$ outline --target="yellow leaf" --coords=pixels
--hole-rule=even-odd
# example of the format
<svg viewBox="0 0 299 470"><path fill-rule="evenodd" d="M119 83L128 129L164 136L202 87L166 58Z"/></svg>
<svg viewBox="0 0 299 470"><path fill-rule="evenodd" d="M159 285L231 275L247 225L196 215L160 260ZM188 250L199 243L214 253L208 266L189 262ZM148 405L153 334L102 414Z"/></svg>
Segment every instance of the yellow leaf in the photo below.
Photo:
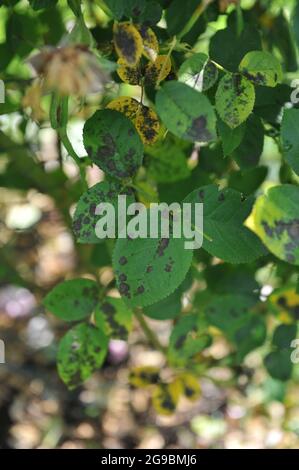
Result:
<svg viewBox="0 0 299 470"><path fill-rule="evenodd" d="M120 97L110 102L107 106L107 108L116 110L125 114L128 118L132 120L144 144L150 145L154 143L157 139L159 135L160 125L159 120L157 114L153 110L142 104L133 98L129 97Z"/></svg>
<svg viewBox="0 0 299 470"><path fill-rule="evenodd" d="M139 102L133 98L129 97L122 96L111 101L106 107L120 112L124 114L130 119L134 122L135 119L139 108Z"/></svg>
<svg viewBox="0 0 299 470"><path fill-rule="evenodd" d="M288 285L275 290L269 297L268 301L270 306L278 315L280 320L284 323L293 323L294 319L299 320L299 295L296 291L296 287Z"/></svg>
<svg viewBox="0 0 299 470"><path fill-rule="evenodd" d="M143 51L143 41L141 36L137 29L131 23L127 22L123 22L121 23L115 23L113 27L114 43L116 51L119 57L123 59L125 63L129 66L136 66L140 59Z"/></svg>
<svg viewBox="0 0 299 470"><path fill-rule="evenodd" d="M157 38L154 32L151 28L144 25L137 25L136 27L138 30L142 38L143 42L143 54L150 60L154 61L156 58L158 54L159 50L159 46Z"/></svg>
<svg viewBox="0 0 299 470"><path fill-rule="evenodd" d="M117 62L119 66L117 69L117 73L123 82L133 85L139 85L141 81L142 75L140 67L138 65L134 67L130 67L127 65L125 60L121 58L119 58Z"/></svg>
<svg viewBox="0 0 299 470"><path fill-rule="evenodd" d="M171 62L170 58L166 55L159 55L153 63L148 63L145 70L145 80L147 84L152 85L159 83L167 77L170 72L171 68Z"/></svg>
<svg viewBox="0 0 299 470"><path fill-rule="evenodd" d="M135 125L138 132L144 144L151 145L157 141L159 135L160 125L159 120L157 114L150 108L146 106L141 105L136 116L135 121Z"/></svg>
<svg viewBox="0 0 299 470"><path fill-rule="evenodd" d="M183 373L185 374L181 374L178 378L181 382L182 383L183 393L186 397L187 398L192 401L196 401L199 397L201 393L200 385L199 385L197 377L189 373Z"/></svg>
<svg viewBox="0 0 299 470"><path fill-rule="evenodd" d="M157 367L149 366L143 366L141 367L137 367L133 368L130 372L129 380L131 384L132 385L139 388L143 388L153 384L156 384L159 380L159 370Z"/></svg>
<svg viewBox="0 0 299 470"><path fill-rule="evenodd" d="M181 381L177 380L169 384L158 384L155 388L153 394L152 400L153 406L157 413L163 415L170 415L174 413L176 409L179 399L182 393L182 386Z"/></svg>

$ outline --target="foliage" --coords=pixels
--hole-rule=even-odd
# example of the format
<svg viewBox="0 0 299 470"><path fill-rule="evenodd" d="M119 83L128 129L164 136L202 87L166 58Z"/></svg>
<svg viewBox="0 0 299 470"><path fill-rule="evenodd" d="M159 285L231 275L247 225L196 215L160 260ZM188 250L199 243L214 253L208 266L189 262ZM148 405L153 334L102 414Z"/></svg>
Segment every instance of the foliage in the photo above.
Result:
<svg viewBox="0 0 299 470"><path fill-rule="evenodd" d="M45 297L43 303L47 311L72 325L58 345L57 361L59 375L69 388L79 386L104 364L110 339L130 340L130 333L138 321L152 347L159 350L165 359L165 371L141 365L130 372L131 386L150 388L156 412L167 415L175 411L181 396L195 401L200 395L200 381L215 364L231 367L235 385L249 354L259 348L264 360L264 371L277 381L292 379L291 344L297 333L299 299L296 288L299 259L299 142L298 138L299 110L297 103L291 103L291 73L298 71L299 2L260 1L239 3L234 1L206 1L123 0L50 2L45 0L18 1L0 3L6 22L0 38L6 37L7 45L0 44L0 76L6 84L6 99L0 114L9 117L17 113L20 118L16 132L0 131L1 156L7 157L7 164L1 166L0 185L25 190L32 188L49 195L72 230L85 263L75 279L68 279L55 286ZM184 249L185 238L158 238L101 240L95 236L97 203L110 202L116 206L119 195L127 195L127 202L203 203L204 219L203 247L198 250ZM35 147L26 137L34 120L36 132L51 126L60 146L73 160L79 173L76 178L67 176L63 159L51 173L34 156ZM79 155L68 136L69 125L78 118L84 121L83 132L84 155ZM159 340L150 319L171 321L172 328L167 345ZM227 346L226 356L216 360L209 352L221 337ZM113 278L106 284L100 276L103 266L113 268ZM98 168L101 179L89 187L89 168ZM270 147L277 157L274 163L265 150ZM66 26L71 19L74 28L68 34ZM99 259L91 254L96 246ZM28 67L29 63L35 71L36 79Z"/></svg>

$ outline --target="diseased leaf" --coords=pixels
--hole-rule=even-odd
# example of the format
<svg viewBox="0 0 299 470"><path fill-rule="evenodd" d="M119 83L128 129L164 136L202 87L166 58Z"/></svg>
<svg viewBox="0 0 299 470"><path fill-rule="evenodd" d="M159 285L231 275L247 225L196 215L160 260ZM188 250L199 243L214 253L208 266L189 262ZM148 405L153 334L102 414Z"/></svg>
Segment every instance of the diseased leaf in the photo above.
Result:
<svg viewBox="0 0 299 470"><path fill-rule="evenodd" d="M106 336L97 328L91 325L84 323L80 323L67 332L60 342L57 357L58 371L61 378L70 390L77 387L90 377L93 372L102 366L108 350L108 341Z"/></svg>
<svg viewBox="0 0 299 470"><path fill-rule="evenodd" d="M158 114L168 129L174 134L179 137L192 142L198 141L203 142L208 142L216 138L215 132L216 126L216 117L212 106L207 97L201 93L192 89L188 85L175 81L171 81L164 84L158 92L156 96L156 107Z"/></svg>
<svg viewBox="0 0 299 470"><path fill-rule="evenodd" d="M163 415L168 416L174 413L176 409L179 399L182 394L182 386L180 381L176 380L171 383L167 384L163 383L156 385L153 394L152 401L155 411L159 414Z"/></svg>
<svg viewBox="0 0 299 470"><path fill-rule="evenodd" d="M106 297L104 301L99 304L98 305L95 312L95 321L98 328L105 333L105 335L109 337L114 339L118 339L127 340L129 332L131 331L132 325L132 312L125 304L122 299L110 297Z"/></svg>
<svg viewBox="0 0 299 470"><path fill-rule="evenodd" d="M116 110L124 114L133 122L140 137L143 143L148 145L152 145L157 139L159 135L160 125L158 117L154 111L150 108L140 103L133 98L129 97L120 97L110 102L107 106L107 108Z"/></svg>
<svg viewBox="0 0 299 470"><path fill-rule="evenodd" d="M149 60L154 61L155 61L159 52L159 46L157 38L153 30L149 27L143 24L144 25L136 25L136 28L139 32L142 38L143 44L143 53Z"/></svg>
<svg viewBox="0 0 299 470"><path fill-rule="evenodd" d="M116 277L119 292L130 306L146 306L155 303L171 294L183 281L190 266L193 254L192 250L185 249L184 242L184 238L175 238L170 234L170 238L119 238L116 243L113 255L113 266ZM152 212L147 210L145 216L149 218Z"/></svg>
<svg viewBox="0 0 299 470"><path fill-rule="evenodd" d="M140 138L132 122L125 116L119 112L109 109L95 111L97 112L85 122L83 133L83 140L86 151L94 163L110 175L119 179L127 178L133 176L142 162L143 154L143 146Z"/></svg>
<svg viewBox="0 0 299 470"><path fill-rule="evenodd" d="M250 230L244 226L244 222L250 214L254 200L251 196L245 200L239 192L228 188L220 190L214 185L208 185L200 188L189 194L184 200L184 202L203 203L204 237L203 244L203 248L212 255L230 263L248 263L253 261L266 253L265 249L256 235Z"/></svg>
<svg viewBox="0 0 299 470"><path fill-rule="evenodd" d="M124 189L120 183L111 181L109 182L105 181L105 182L98 183L83 193L78 202L73 218L73 230L78 243L101 243L105 240L98 237L95 231L97 222L100 216L96 212L96 208L102 203L110 203L114 205L116 220L118 222L118 196L123 195L127 195L127 205L135 201L132 190L128 188ZM115 232L118 233L118 225L116 221Z"/></svg>
<svg viewBox="0 0 299 470"><path fill-rule="evenodd" d="M159 368L152 366L142 366L140 367L135 367L130 370L130 374L129 379L130 384L136 387L141 388L147 387L154 384L158 383L160 379L159 374Z"/></svg>
<svg viewBox="0 0 299 470"><path fill-rule="evenodd" d="M299 174L299 141L298 137L299 119L299 109L293 108L291 109L286 109L285 108L281 125L281 138L284 158L298 176Z"/></svg>
<svg viewBox="0 0 299 470"><path fill-rule="evenodd" d="M167 355L171 364L180 367L190 364L191 361L196 359L196 355L200 353L202 350L211 345L212 339L210 335L208 334L206 329L207 325L203 323L202 319L197 315L189 314L181 316L173 328L170 337Z"/></svg>
<svg viewBox="0 0 299 470"><path fill-rule="evenodd" d="M117 71L117 73L123 82L133 85L139 85L141 82L142 77L142 73L141 69L139 65L133 66L135 67L129 66L128 66L125 60L121 58L119 58L117 62L118 66Z"/></svg>
<svg viewBox="0 0 299 470"><path fill-rule="evenodd" d="M182 388L183 392L183 395L191 401L197 401L201 394L201 389L198 380L198 378L194 375L190 373L183 373L176 378L181 381Z"/></svg>
<svg viewBox="0 0 299 470"><path fill-rule="evenodd" d="M246 120L253 109L255 100L255 92L254 87L251 82L240 74L227 74L220 80L215 97L216 103L216 109L222 119L229 127L233 129L239 126Z"/></svg>
<svg viewBox="0 0 299 470"><path fill-rule="evenodd" d="M296 286L292 285L287 285L280 288L274 290L272 294L268 297L268 303L271 309L278 317L281 322L288 324L297 320L299 320L299 295L296 291Z"/></svg>
<svg viewBox="0 0 299 470"><path fill-rule="evenodd" d="M135 125L143 143L147 145L151 145L155 143L159 136L160 127L160 123L157 115L154 110L146 106L140 105L138 109L135 119Z"/></svg>
<svg viewBox="0 0 299 470"><path fill-rule="evenodd" d="M98 286L94 281L87 279L72 279L61 283L54 287L54 289L45 297L43 302L45 307L56 316L66 321L77 321L87 317L93 312L98 300Z"/></svg>
<svg viewBox="0 0 299 470"><path fill-rule="evenodd" d="M143 41L141 36L139 32L134 25L128 22L121 23L115 23L113 27L113 31L114 43L116 51L119 57L123 59L127 65L132 66L136 66L140 59L143 51Z"/></svg>
<svg viewBox="0 0 299 470"><path fill-rule="evenodd" d="M218 70L214 63L210 61L208 56L203 53L196 53L183 62L178 72L179 81L184 83L188 85L192 88L198 91L203 91L207 90L213 86L216 82L218 78Z"/></svg>
<svg viewBox="0 0 299 470"><path fill-rule="evenodd" d="M145 69L145 84L154 86L157 83L159 83L164 80L169 74L171 70L171 62L170 58L166 55L158 55L154 62L149 62Z"/></svg>
<svg viewBox="0 0 299 470"><path fill-rule="evenodd" d="M282 79L282 68L280 62L273 55L268 52L262 51L249 51L243 58L239 66L239 69L242 74L256 85L259 85L271 87L275 87Z"/></svg>
<svg viewBox="0 0 299 470"><path fill-rule="evenodd" d="M291 264L299 265L299 220L298 216L299 194L299 188L292 185L283 185L270 188L267 193L257 199L253 210L254 230L269 250L277 257Z"/></svg>

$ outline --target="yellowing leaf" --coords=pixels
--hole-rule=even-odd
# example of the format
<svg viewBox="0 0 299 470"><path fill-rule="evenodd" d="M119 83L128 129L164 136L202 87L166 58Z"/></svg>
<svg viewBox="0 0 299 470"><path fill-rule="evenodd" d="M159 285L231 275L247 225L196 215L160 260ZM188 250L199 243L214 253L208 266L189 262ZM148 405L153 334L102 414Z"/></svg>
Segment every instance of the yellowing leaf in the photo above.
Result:
<svg viewBox="0 0 299 470"><path fill-rule="evenodd" d="M141 57L143 50L143 41L141 36L137 29L131 23L127 22L121 23L115 23L113 27L114 41L115 48L117 53L119 57L123 59L128 66L135 66L139 61Z"/></svg>
<svg viewBox="0 0 299 470"><path fill-rule="evenodd" d="M187 398L192 401L196 401L199 397L201 393L200 385L199 385L197 377L189 373L183 373L185 374L181 374L178 378L181 382L183 391L183 393L186 397Z"/></svg>
<svg viewBox="0 0 299 470"><path fill-rule="evenodd" d="M134 120L136 117L139 107L139 102L133 98L129 97L122 96L111 101L106 107L107 108L115 110L120 112L124 114L130 119L134 122Z"/></svg>
<svg viewBox="0 0 299 470"><path fill-rule="evenodd" d="M123 58L119 58L117 62L119 66L117 69L117 73L123 82L133 85L139 85L142 77L141 69L138 65L134 67L128 66L126 62Z"/></svg>
<svg viewBox="0 0 299 470"><path fill-rule="evenodd" d="M153 384L156 384L159 380L159 370L157 367L149 366L143 366L141 367L136 367L132 369L131 370L129 378L130 384L134 386L139 388L143 388Z"/></svg>
<svg viewBox="0 0 299 470"><path fill-rule="evenodd" d="M179 399L182 393L182 385L180 380L176 380L169 384L165 384L165 383L157 385L154 390L152 400L153 406L157 413L163 415L170 415L174 413L176 409Z"/></svg>
<svg viewBox="0 0 299 470"><path fill-rule="evenodd" d="M145 71L145 80L147 84L153 85L162 81L167 77L170 72L171 68L171 62L170 58L166 55L159 55L154 62L147 64Z"/></svg>
<svg viewBox="0 0 299 470"><path fill-rule="evenodd" d="M296 291L296 287L288 285L275 290L269 297L268 301L270 306L278 315L280 320L284 323L293 323L294 321L299 319L299 295Z"/></svg>
<svg viewBox="0 0 299 470"><path fill-rule="evenodd" d="M142 104L133 98L129 97L120 97L110 102L107 106L107 108L116 110L126 115L134 124L144 144L150 145L154 143L157 139L159 135L160 125L159 120L157 114L153 110Z"/></svg>
<svg viewBox="0 0 299 470"><path fill-rule="evenodd" d="M159 135L160 125L158 117L156 113L150 108L146 106L141 105L136 116L135 125L143 143L149 145L153 144L157 140Z"/></svg>
<svg viewBox="0 0 299 470"><path fill-rule="evenodd" d="M159 46L157 38L154 32L151 28L144 25L138 25L140 26L136 26L142 38L143 42L143 54L150 60L154 61L156 58L159 51Z"/></svg>

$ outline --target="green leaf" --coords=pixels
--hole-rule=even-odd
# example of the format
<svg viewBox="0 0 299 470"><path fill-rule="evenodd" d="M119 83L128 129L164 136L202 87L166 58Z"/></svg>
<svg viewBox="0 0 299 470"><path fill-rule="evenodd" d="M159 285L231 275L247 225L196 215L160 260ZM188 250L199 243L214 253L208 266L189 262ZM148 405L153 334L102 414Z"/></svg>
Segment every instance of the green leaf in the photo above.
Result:
<svg viewBox="0 0 299 470"><path fill-rule="evenodd" d="M247 119L253 109L255 100L255 92L254 87L251 82L240 74L226 74L220 81L217 90L215 98L216 109L223 121L231 128L236 128Z"/></svg>
<svg viewBox="0 0 299 470"><path fill-rule="evenodd" d="M158 320L174 319L181 311L182 306L181 305L181 301L182 293L179 287L174 292L164 299L158 302L148 306L143 309L144 314L149 317Z"/></svg>
<svg viewBox="0 0 299 470"><path fill-rule="evenodd" d="M112 110L106 109L97 111L93 116L86 121L83 132L83 140L86 151L94 163L110 175L119 179L127 178L133 176L142 162L143 154L143 145L139 136L134 126L130 120L120 112Z"/></svg>
<svg viewBox="0 0 299 470"><path fill-rule="evenodd" d="M299 220L298 216L299 198L299 188L292 185L283 185L270 188L266 193L258 198L255 205L253 214L254 226L254 230L269 250L280 259L292 264L299 265Z"/></svg>
<svg viewBox="0 0 299 470"><path fill-rule="evenodd" d="M146 306L155 303L171 294L183 281L190 266L192 260L193 250L185 249L185 242L184 238L175 238L170 234L170 238L119 238L116 243L113 255L113 266L116 277L118 289L123 297L130 306ZM146 215L150 216L150 211L148 210Z"/></svg>
<svg viewBox="0 0 299 470"><path fill-rule="evenodd" d="M271 87L275 87L282 80L283 74L281 65L277 58L268 52L262 51L249 51L243 58L239 66L240 72L256 85Z"/></svg>
<svg viewBox="0 0 299 470"><path fill-rule="evenodd" d="M224 156L228 156L232 154L232 153L240 144L244 136L246 128L246 124L244 123L234 129L230 128L227 124L220 119L217 119L217 128L221 139Z"/></svg>
<svg viewBox="0 0 299 470"><path fill-rule="evenodd" d="M235 189L241 192L246 196L247 196L255 192L264 181L266 177L269 169L265 166L261 166L249 170L243 171L239 171L231 172L228 181L228 186L233 189Z"/></svg>
<svg viewBox="0 0 299 470"><path fill-rule="evenodd" d="M202 53L196 53L186 60L180 67L178 74L179 81L188 85L192 88L198 91L203 91L207 90L213 86L216 82L218 78L218 70L216 66L211 62L206 54Z"/></svg>
<svg viewBox="0 0 299 470"><path fill-rule="evenodd" d="M289 348L291 347L291 343L294 338L296 338L297 330L297 325L295 324L291 324L287 325L283 324L277 327L274 332L272 340L272 344L273 346L278 348L279 349Z"/></svg>
<svg viewBox="0 0 299 470"><path fill-rule="evenodd" d="M221 65L226 69L233 72L237 71L241 60L247 52L261 49L261 41L260 34L256 27L246 23L241 33L242 34L237 34L237 25L235 19L233 24L229 23L227 28L217 31L211 39L209 47L209 57Z"/></svg>
<svg viewBox="0 0 299 470"><path fill-rule="evenodd" d="M79 17L81 16L81 0L67 0L68 5L76 16Z"/></svg>
<svg viewBox="0 0 299 470"><path fill-rule="evenodd" d="M29 2L31 6L34 10L38 10L46 8L53 7L57 4L58 0L29 0Z"/></svg>
<svg viewBox="0 0 299 470"><path fill-rule="evenodd" d="M251 211L253 203L253 198L244 199L239 192L228 188L219 191L216 185L208 185L197 189L188 195L183 202L203 203L204 237L203 244L203 248L212 255L230 263L248 263L265 254L265 250L262 244L254 233L244 226L244 222L249 215Z"/></svg>
<svg viewBox="0 0 299 470"><path fill-rule="evenodd" d="M221 330L225 335L234 345L236 349L236 359L238 363L252 350L262 345L266 338L266 332L265 321L252 313L251 310L256 303L256 299L253 295L235 294L226 294L228 295L214 296L205 308L205 312L207 319L211 325Z"/></svg>
<svg viewBox="0 0 299 470"><path fill-rule="evenodd" d="M172 330L169 342L168 353L167 353L170 363L177 366L182 366L186 364L189 364L192 359L205 348L211 345L212 340L206 331L206 325L198 315L189 314L181 317Z"/></svg>
<svg viewBox="0 0 299 470"><path fill-rule="evenodd" d="M183 142L173 136L172 134L168 133L164 139L157 142L153 145L146 148L145 164L147 167L148 175L159 183L171 183L187 178L190 174L190 170L187 164L187 158L191 153L190 145L188 142L186 150L186 142Z"/></svg>
<svg viewBox="0 0 299 470"><path fill-rule="evenodd" d="M299 1L297 0L294 9L292 16L292 27L294 34L295 39L298 47L299 47Z"/></svg>
<svg viewBox="0 0 299 470"><path fill-rule="evenodd" d="M93 312L98 300L98 289L97 285L94 281L87 279L72 279L59 284L46 296L43 302L44 306L55 315L66 321L76 321L88 317Z"/></svg>
<svg viewBox="0 0 299 470"><path fill-rule="evenodd" d="M205 309L205 314L210 325L216 327L225 333L228 338L232 340L237 331L245 324L249 316L250 309L256 304L256 300L252 295L229 294L224 295L214 296Z"/></svg>
<svg viewBox="0 0 299 470"><path fill-rule="evenodd" d="M97 327L101 330L108 336L114 339L118 339L127 340L129 332L131 331L132 325L132 312L125 304L122 299L110 297L106 297L104 301L97 306L95 313L95 320Z"/></svg>
<svg viewBox="0 0 299 470"><path fill-rule="evenodd" d="M266 356L264 360L264 364L267 370L272 377L279 380L284 381L288 380L291 376L293 367L291 360L291 354L290 349L283 349L275 351L270 353Z"/></svg>
<svg viewBox="0 0 299 470"><path fill-rule="evenodd" d="M299 118L299 109L292 108L294 109L286 109L285 108L281 125L281 138L283 150L283 154L285 159L298 176L299 174L299 142L298 138Z"/></svg>
<svg viewBox="0 0 299 470"><path fill-rule="evenodd" d="M101 203L109 203L113 205L115 209L115 217L116 221L115 234L118 234L118 227L117 223L118 219L118 195L126 195L127 197L126 201L127 205L135 201L132 190L128 189L122 189L122 185L118 182L111 181L109 182L105 181L97 184L90 188L84 193L83 193L78 202L75 213L73 217L73 229L77 242L82 243L101 243L105 240L97 237L95 230L97 221L99 220L100 216L96 214L96 207Z"/></svg>
<svg viewBox="0 0 299 470"><path fill-rule="evenodd" d="M240 144L233 152L231 156L237 162L239 166L242 170L246 170L255 167L259 162L259 160L263 151L264 145L265 130L261 119L253 114L251 114L246 122L245 132L242 140Z"/></svg>
<svg viewBox="0 0 299 470"><path fill-rule="evenodd" d="M216 117L212 106L207 97L201 93L192 89L188 85L175 81L169 81L157 92L156 99L156 108L160 117L168 129L177 136L189 141L196 142L194 141L208 142L215 139Z"/></svg>
<svg viewBox="0 0 299 470"><path fill-rule="evenodd" d="M100 330L92 325L84 323L80 323L67 332L60 342L57 355L58 371L61 378L70 390L76 388L89 378L94 371L102 366L108 350L108 339Z"/></svg>

